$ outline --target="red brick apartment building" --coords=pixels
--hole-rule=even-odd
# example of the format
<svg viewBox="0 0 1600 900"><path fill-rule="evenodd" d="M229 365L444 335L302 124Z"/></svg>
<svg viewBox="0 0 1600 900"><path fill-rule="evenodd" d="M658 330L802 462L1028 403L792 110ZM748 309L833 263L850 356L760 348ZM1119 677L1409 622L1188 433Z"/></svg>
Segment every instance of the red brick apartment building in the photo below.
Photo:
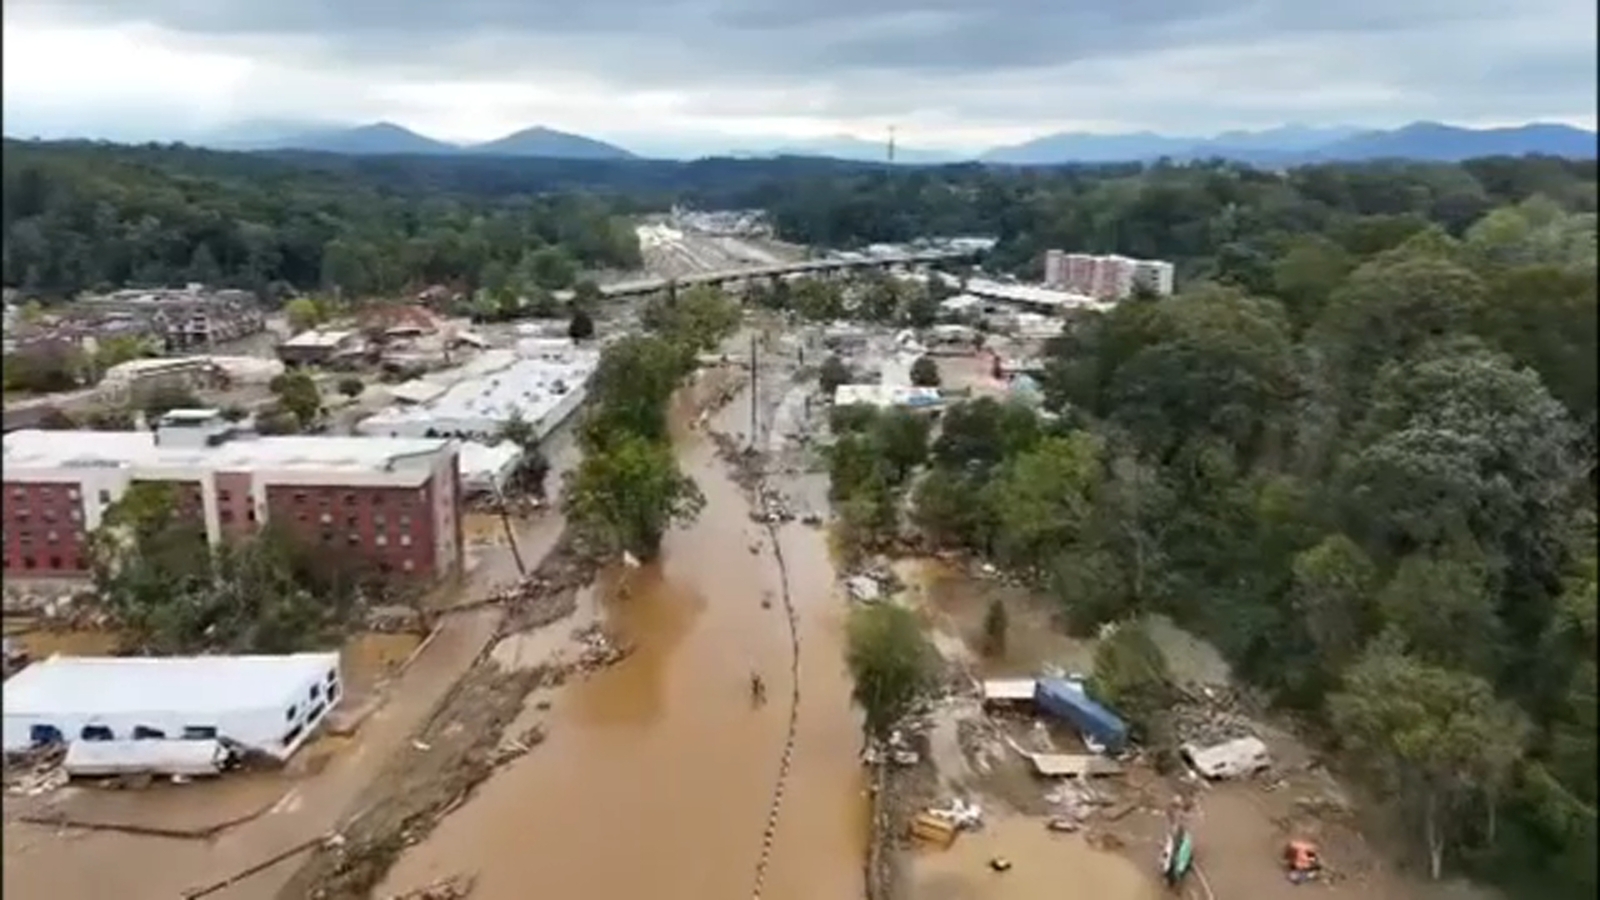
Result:
<svg viewBox="0 0 1600 900"><path fill-rule="evenodd" d="M332 554L357 554L398 578L432 581L460 570L462 558L458 448L445 439L304 436L260 437L240 434L214 410L176 410L164 417L155 431L109 432L20 430L4 435L3 545L5 578L74 578L89 574L88 537L99 526L106 509L136 483L150 481L173 483L181 510L203 521L210 543L250 534L269 521L285 523Z"/></svg>

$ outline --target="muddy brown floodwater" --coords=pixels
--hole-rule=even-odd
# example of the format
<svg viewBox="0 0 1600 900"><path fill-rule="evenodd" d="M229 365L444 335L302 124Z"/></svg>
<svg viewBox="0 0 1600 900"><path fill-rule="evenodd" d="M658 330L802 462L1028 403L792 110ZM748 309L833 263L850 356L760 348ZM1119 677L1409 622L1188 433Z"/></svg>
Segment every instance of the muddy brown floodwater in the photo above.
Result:
<svg viewBox="0 0 1600 900"><path fill-rule="evenodd" d="M387 896L461 871L478 874L474 900L649 898L653 900L709 900L750 897L787 732L791 645L781 599L782 581L765 529L750 522L746 502L702 436L680 438L683 466L700 484L709 503L694 525L668 535L660 561L625 573L601 595L606 618L636 649L624 662L567 686L553 696L546 743L493 777L472 799L400 859L377 895ZM861 897L868 825L857 716L851 706L842 649L844 612L821 532L787 525L781 535L800 632L801 703L793 758L762 896L774 900ZM754 708L748 686L753 668L768 684L768 703Z"/></svg>

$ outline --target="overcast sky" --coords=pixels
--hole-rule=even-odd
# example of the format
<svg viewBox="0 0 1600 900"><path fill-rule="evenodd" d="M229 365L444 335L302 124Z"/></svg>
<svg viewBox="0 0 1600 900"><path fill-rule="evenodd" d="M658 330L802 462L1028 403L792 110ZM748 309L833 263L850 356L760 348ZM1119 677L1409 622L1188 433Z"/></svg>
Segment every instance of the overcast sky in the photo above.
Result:
<svg viewBox="0 0 1600 900"><path fill-rule="evenodd" d="M904 147L974 149L1062 130L1148 130L1192 135L1297 122L1388 127L1423 118L1479 126L1547 119L1594 127L1596 103L1596 0L721 0L6 0L4 7L4 124L6 135L178 139L230 123L260 120L392 121L445 140L483 140L536 124L637 144L646 135L729 142L852 134L878 141L893 124Z"/></svg>

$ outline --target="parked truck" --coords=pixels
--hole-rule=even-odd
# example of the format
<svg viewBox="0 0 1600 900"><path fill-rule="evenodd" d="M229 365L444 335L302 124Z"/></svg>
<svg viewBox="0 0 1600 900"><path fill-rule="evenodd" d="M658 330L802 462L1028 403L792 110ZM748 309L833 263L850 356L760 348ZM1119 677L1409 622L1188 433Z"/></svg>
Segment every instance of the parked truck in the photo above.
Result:
<svg viewBox="0 0 1600 900"><path fill-rule="evenodd" d="M1081 683L1058 678L1043 678L1036 683L1034 697L1036 707L1073 725L1090 741L1101 746L1110 754L1118 754L1127 746L1127 726L1120 718L1090 697Z"/></svg>

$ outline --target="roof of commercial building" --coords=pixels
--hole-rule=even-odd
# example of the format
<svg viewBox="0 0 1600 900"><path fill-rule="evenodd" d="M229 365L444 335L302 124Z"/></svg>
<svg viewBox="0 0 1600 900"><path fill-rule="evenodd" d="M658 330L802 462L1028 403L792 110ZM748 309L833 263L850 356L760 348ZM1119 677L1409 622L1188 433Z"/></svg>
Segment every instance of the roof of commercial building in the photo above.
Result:
<svg viewBox="0 0 1600 900"><path fill-rule="evenodd" d="M492 445L474 441L463 442L460 447L459 468L463 485L482 486L498 482L509 470L511 465L521 457L523 451L515 444L505 440Z"/></svg>
<svg viewBox="0 0 1600 900"><path fill-rule="evenodd" d="M237 710L275 708L303 689L306 682L338 669L339 654L330 652L266 656L154 657L77 657L55 656L30 665L5 682L5 716L107 715L160 712L201 716Z"/></svg>
<svg viewBox="0 0 1600 900"><path fill-rule="evenodd" d="M131 466L166 468L192 468L203 471L240 471L262 469L340 470L377 472L388 471L394 460L436 453L451 443L447 439L325 436L308 435L235 438L214 446L157 446L153 431L48 431L28 429L5 434L3 444L3 460L9 476L17 470Z"/></svg>
<svg viewBox="0 0 1600 900"><path fill-rule="evenodd" d="M284 342L281 346L295 348L334 348L359 333L352 330L309 330L296 335Z"/></svg>
<svg viewBox="0 0 1600 900"><path fill-rule="evenodd" d="M448 389L413 406L387 408L371 418L368 422L387 423L404 421L480 419L501 420L510 418L515 411L530 420L541 418L571 392L580 388L597 366L597 354L585 350L568 361L541 359L516 359L500 368L486 370L482 367L451 384Z"/></svg>
<svg viewBox="0 0 1600 900"><path fill-rule="evenodd" d="M967 293L1000 300L1044 306L1063 307L1108 308L1114 304L1086 295L1029 285L1012 284L976 279L967 281Z"/></svg>
<svg viewBox="0 0 1600 900"><path fill-rule="evenodd" d="M942 396L937 388L887 384L847 384L836 387L833 401L836 406L866 404L881 407L900 405L915 407L927 407L942 403Z"/></svg>

